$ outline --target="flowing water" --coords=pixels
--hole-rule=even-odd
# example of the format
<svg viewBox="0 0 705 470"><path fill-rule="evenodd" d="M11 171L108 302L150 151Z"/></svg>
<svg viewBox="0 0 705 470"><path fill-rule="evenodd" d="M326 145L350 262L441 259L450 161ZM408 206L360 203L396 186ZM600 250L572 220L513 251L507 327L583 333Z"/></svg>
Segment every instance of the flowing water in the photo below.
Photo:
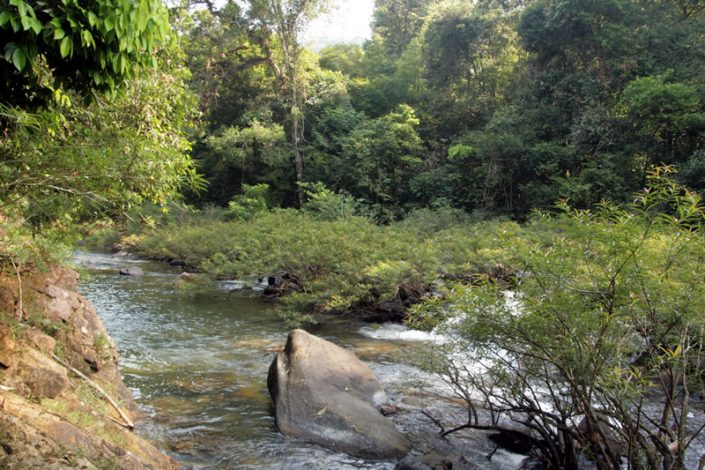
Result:
<svg viewBox="0 0 705 470"><path fill-rule="evenodd" d="M268 303L244 291L232 291L232 285L190 287L178 277L181 270L161 264L88 253L77 253L76 262L86 272L80 285L80 292L91 301L118 345L123 378L146 417L138 427L139 432L175 458L186 468L329 469L393 469L395 462L367 462L286 437L275 431L266 384L267 371L274 355L285 343L287 330ZM389 397L403 410L392 419L403 432L426 430L430 435L438 434L434 424L421 413L421 409L435 411L438 416L448 416L455 405L442 397L449 392L432 376L413 366L413 359L434 337L393 325L351 325L347 323L316 329L313 333L352 350L376 372ZM483 436L465 437L457 436L476 452L465 456L477 461L476 468L510 469L518 466L522 457L499 451L489 463L484 457L493 448ZM140 266L146 274L141 277L118 276L118 268L131 265Z"/></svg>

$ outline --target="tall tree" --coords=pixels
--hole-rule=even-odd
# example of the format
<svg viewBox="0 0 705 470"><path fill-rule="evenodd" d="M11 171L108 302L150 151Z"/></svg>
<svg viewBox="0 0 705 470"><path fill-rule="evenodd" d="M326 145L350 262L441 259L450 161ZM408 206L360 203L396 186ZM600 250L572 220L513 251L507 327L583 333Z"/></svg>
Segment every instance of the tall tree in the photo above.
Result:
<svg viewBox="0 0 705 470"><path fill-rule="evenodd" d="M421 33L424 75L434 96L429 105L429 110L437 124L435 132L447 136L482 126L505 99L508 87L514 74L519 70L518 65L522 56L514 26L517 20L517 13L488 5L482 8L457 2L447 2L435 10L428 18Z"/></svg>
<svg viewBox="0 0 705 470"><path fill-rule="evenodd" d="M273 77L268 69L267 60L261 45L262 41L251 27L246 14L246 8L231 0L220 8L211 7L193 10L190 1L186 1L173 11L181 34L181 43L186 56L186 63L192 74L189 85L193 91L199 95L199 103L209 130L216 130L222 126L242 126L247 124L247 115L257 110L266 110L272 94ZM262 121L264 116L260 114L256 117Z"/></svg>
<svg viewBox="0 0 705 470"><path fill-rule="evenodd" d="M417 36L424 22L430 6L439 2L439 0L375 0L375 6L373 22L373 33L381 37L388 53L395 57L400 57L413 38Z"/></svg>
<svg viewBox="0 0 705 470"><path fill-rule="evenodd" d="M314 17L326 4L327 0L252 0L249 14L254 26L265 33L263 47L268 61L279 83L279 89L288 113L288 131L292 152L292 161L294 169L294 177L297 184L303 181L304 163L303 149L304 135L304 103L306 92L306 87L302 71L302 47L298 36L308 20ZM297 186L296 193L296 202L300 207L303 203L303 192ZM267 33L272 36L267 38Z"/></svg>

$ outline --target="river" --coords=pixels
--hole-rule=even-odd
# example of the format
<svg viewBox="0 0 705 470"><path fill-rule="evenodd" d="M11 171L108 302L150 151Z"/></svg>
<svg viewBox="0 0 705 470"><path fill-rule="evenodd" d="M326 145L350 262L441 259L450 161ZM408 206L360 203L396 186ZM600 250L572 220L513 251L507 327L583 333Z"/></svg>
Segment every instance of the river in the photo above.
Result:
<svg viewBox="0 0 705 470"><path fill-rule="evenodd" d="M288 330L272 309L272 304L257 298L246 291L233 291L222 285L190 287L179 280L180 270L164 264L88 253L77 253L76 260L83 273L79 289L93 304L118 346L123 378L144 414L137 431L178 460L185 468L246 469L393 469L395 462L367 462L283 436L275 430L266 383L268 368L276 352L283 348ZM421 413L422 408L443 417L451 411L462 414L458 407L444 397L448 391L435 377L414 366L414 360L432 337L394 325L358 325L346 323L313 329L313 333L353 351L376 372L389 397L402 411L393 417L400 430L438 434L435 425ZM477 462L476 468L516 469L522 457L501 451L489 462L483 457L494 448L483 436L459 436L474 449L468 457ZM139 266L146 274L140 277L118 276L118 267Z"/></svg>

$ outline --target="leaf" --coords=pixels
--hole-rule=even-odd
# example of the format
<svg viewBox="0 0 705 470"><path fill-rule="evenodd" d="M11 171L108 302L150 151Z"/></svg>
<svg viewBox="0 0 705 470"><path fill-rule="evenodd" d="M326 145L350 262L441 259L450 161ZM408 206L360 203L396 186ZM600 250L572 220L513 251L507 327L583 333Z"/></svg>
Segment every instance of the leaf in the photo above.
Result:
<svg viewBox="0 0 705 470"><path fill-rule="evenodd" d="M317 416L321 416L325 414L327 411L327 407L324 407L316 413Z"/></svg>
<svg viewBox="0 0 705 470"><path fill-rule="evenodd" d="M0 27L4 27L10 20L12 18L12 14L10 12L6 11L2 11L0 14Z"/></svg>
<svg viewBox="0 0 705 470"><path fill-rule="evenodd" d="M24 50L18 47L14 51L12 55L12 61L15 66L20 73L25 67L27 62L27 57Z"/></svg>
<svg viewBox="0 0 705 470"><path fill-rule="evenodd" d="M8 62L10 61L15 49L18 47L14 42L10 42L5 45L4 50L4 55Z"/></svg>
<svg viewBox="0 0 705 470"><path fill-rule="evenodd" d="M104 19L104 23L106 31L109 32L114 29L115 23L114 24L114 19L111 17L107 17Z"/></svg>
<svg viewBox="0 0 705 470"><path fill-rule="evenodd" d="M71 38L67 36L61 40L60 47L60 53L62 58L68 57L71 52L72 44Z"/></svg>
<svg viewBox="0 0 705 470"><path fill-rule="evenodd" d="M42 23L37 19L35 18L30 18L29 23L30 23L30 27L34 32L37 35L42 31L43 27Z"/></svg>
<svg viewBox="0 0 705 470"><path fill-rule="evenodd" d="M65 37L66 35L65 31L61 28L56 28L54 31L54 40L58 41Z"/></svg>
<svg viewBox="0 0 705 470"><path fill-rule="evenodd" d="M10 20L14 33L18 32L22 29L22 25L18 17L13 15Z"/></svg>

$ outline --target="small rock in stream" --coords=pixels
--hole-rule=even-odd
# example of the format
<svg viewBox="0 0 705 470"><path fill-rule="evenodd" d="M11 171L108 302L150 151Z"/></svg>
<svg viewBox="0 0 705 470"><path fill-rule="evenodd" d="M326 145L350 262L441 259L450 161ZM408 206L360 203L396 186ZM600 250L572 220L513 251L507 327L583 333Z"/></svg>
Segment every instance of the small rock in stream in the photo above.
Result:
<svg viewBox="0 0 705 470"><path fill-rule="evenodd" d="M119 274L124 276L128 276L139 277L144 275L144 271L141 268L137 267L129 267L127 268L123 268L119 270Z"/></svg>
<svg viewBox="0 0 705 470"><path fill-rule="evenodd" d="M407 456L396 464L395 470L451 470L454 468L453 461L434 453L422 456Z"/></svg>

